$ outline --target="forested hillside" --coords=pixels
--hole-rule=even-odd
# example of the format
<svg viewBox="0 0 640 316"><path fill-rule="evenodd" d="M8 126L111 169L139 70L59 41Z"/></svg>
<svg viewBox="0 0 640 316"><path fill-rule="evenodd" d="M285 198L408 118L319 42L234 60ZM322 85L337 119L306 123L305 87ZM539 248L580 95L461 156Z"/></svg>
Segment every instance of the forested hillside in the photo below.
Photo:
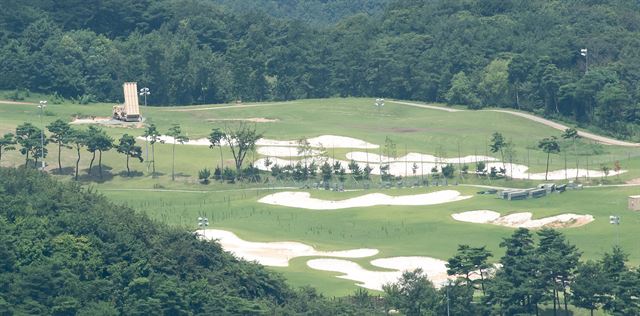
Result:
<svg viewBox="0 0 640 316"><path fill-rule="evenodd" d="M73 183L62 184L37 171L0 168L0 315L232 315L293 314L308 312L317 315L358 314L376 314L367 307L323 298L312 289L294 290L288 287L280 276L267 271L261 266L236 259L222 250L218 243L198 241L194 234L160 225L126 207L114 205L102 197Z"/></svg>
<svg viewBox="0 0 640 316"><path fill-rule="evenodd" d="M371 15L377 15L383 11L386 6L392 0L309 0L305 1L289 0L284 1L280 0L246 0L242 1L230 0L211 0L212 2L220 4L224 7L231 9L237 12L258 11L263 12L274 17L303 21L309 25L321 27L333 24L344 18L355 14L364 13Z"/></svg>
<svg viewBox="0 0 640 316"><path fill-rule="evenodd" d="M322 16L323 11L348 2L342 1L237 2L241 10L225 8L211 0L169 0L153 1L113 0L105 1L1 0L0 22L0 89L25 89L87 100L115 101L121 98L121 82L131 80L152 89L151 104L162 105L225 102L238 99L245 101L281 100L338 96L368 96L445 102L479 108L490 106L512 107L591 125L618 136L638 139L640 132L636 126L640 119L640 3L630 0L575 1L525 0L510 1L492 0L446 1L396 0L377 15L353 14L330 26L317 27L300 12ZM288 11L294 19L281 19L251 8L267 6L280 3L272 14L278 17ZM365 0L343 10L345 14L358 7L376 9ZM582 48L589 50L585 57L580 52Z"/></svg>

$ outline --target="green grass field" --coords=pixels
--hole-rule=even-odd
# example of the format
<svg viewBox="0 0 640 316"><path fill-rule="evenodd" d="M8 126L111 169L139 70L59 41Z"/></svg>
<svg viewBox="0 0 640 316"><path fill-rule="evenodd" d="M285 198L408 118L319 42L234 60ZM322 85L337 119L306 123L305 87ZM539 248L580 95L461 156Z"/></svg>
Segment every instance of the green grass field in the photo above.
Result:
<svg viewBox="0 0 640 316"><path fill-rule="evenodd" d="M211 227L230 230L247 241L298 241L310 244L321 250L336 250L366 247L381 250L375 258L398 256L425 256L446 259L454 253L458 244L485 245L494 253L494 262L502 255L498 243L513 230L497 226L455 222L450 215L456 212L487 209L505 214L524 211L533 212L535 218L567 213L590 214L596 217L594 222L582 227L561 230L583 251L583 259L596 259L618 242L616 228L608 223L608 215L620 215L619 243L629 253L632 265L640 264L640 245L635 238L640 225L640 213L627 210L627 196L640 193L639 187L605 187L566 192L539 199L522 201L503 201L491 196L474 195L479 188L459 185L447 187L475 197L463 201L431 206L383 206L326 211L314 211L268 205L256 202L261 197L276 191L259 184L231 184L213 183L207 186L197 183L197 171L203 168L212 168L220 163L218 149L211 150L205 146L178 146L176 153L176 181L171 181L171 144L157 144L156 149L156 168L160 174L157 178L150 177L145 163L131 162L132 168L138 172L135 177L125 177L124 157L113 150L104 154L105 176L103 180L82 176L82 182L93 186L115 202L126 204L158 221L192 230L196 228L196 217L204 215L210 219ZM545 172L546 155L535 147L540 138L561 134L557 130L509 114L483 111L446 112L389 103L378 113L371 99L348 99L306 100L243 107L236 105L212 105L171 108L141 108L143 115L164 133L173 123L179 123L191 138L205 137L213 127L221 127L224 123L219 119L268 118L278 121L256 125L266 138L289 140L326 134L354 137L382 146L386 137L394 139L400 157L405 151L448 156L487 154L490 134L497 130L516 144L516 162L529 165L534 172ZM578 143L581 169L589 158L590 169L599 169L602 164L612 167L616 159L628 172L618 177L609 177L608 183L619 183L640 177L640 149L600 145L581 139ZM283 273L293 285L311 284L330 296L350 293L356 288L352 281L334 278L335 273L312 270L306 267L307 258L295 258L288 268L272 268ZM71 120L74 115L110 116L112 104L50 104L43 119L45 124L59 118ZM0 134L14 130L17 125L29 121L41 127L36 105L0 104ZM425 188L379 189L374 185L367 191L339 192L311 190L312 197L327 199L344 199L367 193L380 192L392 195L418 194L443 189L433 187ZM535 181L486 180L468 176L463 180L451 180L472 184L518 187L531 187ZM76 153L66 148L63 152L64 173L59 178L69 180ZM16 151L3 155L2 166L19 166L25 159ZM105 128L116 139L125 132L140 137L144 129L126 128ZM562 142L569 168L575 166L574 150L569 141ZM50 143L47 162L51 171L57 167L56 148ZM552 155L551 169L564 169L565 155ZM81 176L86 173L91 155L84 150L81 165ZM329 149L329 154L342 159L349 149ZM374 258L353 259L367 269L375 269L367 263ZM232 165L231 153L225 149L225 164ZM301 186L295 183L271 183L276 186ZM34 95L28 101L37 101L43 96Z"/></svg>

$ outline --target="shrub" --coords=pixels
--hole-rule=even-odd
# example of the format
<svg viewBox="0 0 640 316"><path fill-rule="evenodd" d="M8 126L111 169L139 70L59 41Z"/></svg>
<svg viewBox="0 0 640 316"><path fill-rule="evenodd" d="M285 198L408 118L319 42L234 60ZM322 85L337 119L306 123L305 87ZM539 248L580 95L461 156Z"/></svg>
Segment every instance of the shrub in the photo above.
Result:
<svg viewBox="0 0 640 316"><path fill-rule="evenodd" d="M211 173L209 169L205 168L198 172L198 177L201 183L204 184L209 184L209 179L211 175Z"/></svg>

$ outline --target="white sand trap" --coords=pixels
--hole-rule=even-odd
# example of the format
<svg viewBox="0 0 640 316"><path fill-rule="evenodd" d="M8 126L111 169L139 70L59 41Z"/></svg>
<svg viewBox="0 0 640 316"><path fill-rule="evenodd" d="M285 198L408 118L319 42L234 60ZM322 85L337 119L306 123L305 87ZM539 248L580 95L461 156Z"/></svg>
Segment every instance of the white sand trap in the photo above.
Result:
<svg viewBox="0 0 640 316"><path fill-rule="evenodd" d="M545 172L537 173L528 173L528 167L524 165L505 163L504 165L500 162L492 162L486 165L487 171L492 167L499 169L505 167L506 169L507 175L515 179L545 180ZM564 170L566 169L554 170L550 170L547 177L548 180L559 180L572 179L576 177L576 168ZM605 177L604 172L595 170L578 169L578 177L585 177L598 178ZM618 172L610 171L608 176L615 176L627 172L626 170L621 170Z"/></svg>
<svg viewBox="0 0 640 316"><path fill-rule="evenodd" d="M296 257L313 256L320 256L346 258L360 258L373 256L378 254L378 250L365 248L341 251L318 251L309 245L297 242L250 242L241 239L231 232L223 230L209 229L205 230L198 230L197 232L203 239L215 240L217 239L225 251L229 251L235 255L249 261L256 261L261 264L266 266L287 267L289 260Z"/></svg>
<svg viewBox="0 0 640 316"><path fill-rule="evenodd" d="M318 137L307 139L311 146L312 147L339 148L373 148L371 149L379 148L379 146L374 144L368 143L362 140L343 136L323 135ZM285 141L262 138L256 142L256 146L281 147L298 147L298 140L293 140ZM184 145L190 145L209 146L210 144L208 138L192 139ZM166 135L162 135L158 138L167 143L173 143L173 137ZM222 146L229 146L224 140ZM139 135L138 139L145 140L145 138Z"/></svg>
<svg viewBox="0 0 640 316"><path fill-rule="evenodd" d="M264 147L258 147L257 152L262 155L273 157L304 157L305 153L298 152L298 148L293 147L271 146L266 146ZM312 150L306 154L312 156L316 156L320 154L320 151L316 150Z"/></svg>
<svg viewBox="0 0 640 316"><path fill-rule="evenodd" d="M496 158L487 156L477 156L471 155L462 157L444 158L426 154L416 153L408 153L407 155L397 158L391 158L386 156L373 153L361 152L351 152L346 155L347 159L362 162L370 161L371 162L409 162L446 163L475 163L479 161L499 161Z"/></svg>
<svg viewBox="0 0 640 316"><path fill-rule="evenodd" d="M337 277L341 278L356 281L356 285L369 289L381 291L384 284L397 282L404 271L410 271L420 267L426 274L428 278L438 287L448 278L446 265L446 261L427 257L394 257L390 258L377 259L370 262L372 265L383 268L392 269L396 271L373 271L362 268L359 264L348 260L332 259L316 259L310 260L306 263L310 268L318 270L337 272L344 273Z"/></svg>
<svg viewBox="0 0 640 316"><path fill-rule="evenodd" d="M359 139L349 137L332 135L324 135L307 139L312 147L339 148L360 148L364 149L369 148L374 149L379 147L379 145L369 143ZM287 141L266 139L260 139L255 144L259 146L298 146L298 140L291 140Z"/></svg>
<svg viewBox="0 0 640 316"><path fill-rule="evenodd" d="M372 193L349 199L336 201L311 198L309 192L281 192L268 195L257 201L261 203L314 210L332 210L359 207L368 207L380 205L403 205L407 206L432 205L464 200L473 196L461 196L459 191L451 190L444 190L435 192L415 195L391 196L380 193Z"/></svg>
<svg viewBox="0 0 640 316"><path fill-rule="evenodd" d="M459 221L474 223L489 224L515 228L540 228L544 227L559 228L566 228L583 226L593 221L594 217L591 215L581 215L570 213L537 219L532 219L533 214L529 212L523 212L510 214L502 217L498 212L487 210L478 210L452 214L452 218Z"/></svg>

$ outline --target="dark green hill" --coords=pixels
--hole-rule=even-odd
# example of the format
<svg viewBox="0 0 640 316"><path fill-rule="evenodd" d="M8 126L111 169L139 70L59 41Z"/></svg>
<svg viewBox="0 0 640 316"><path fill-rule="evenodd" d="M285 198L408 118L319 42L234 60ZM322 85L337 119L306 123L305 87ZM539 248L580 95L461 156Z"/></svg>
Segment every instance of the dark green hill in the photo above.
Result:
<svg viewBox="0 0 640 316"><path fill-rule="evenodd" d="M160 225L126 207L112 204L99 195L72 183L64 184L36 171L9 169L0 169L0 315L191 315L195 314L218 315L293 314L303 311L323 315L372 313L343 302L326 300L310 289L296 291L289 288L279 275L267 271L261 266L236 259L222 250L217 243L199 241L193 234Z"/></svg>

